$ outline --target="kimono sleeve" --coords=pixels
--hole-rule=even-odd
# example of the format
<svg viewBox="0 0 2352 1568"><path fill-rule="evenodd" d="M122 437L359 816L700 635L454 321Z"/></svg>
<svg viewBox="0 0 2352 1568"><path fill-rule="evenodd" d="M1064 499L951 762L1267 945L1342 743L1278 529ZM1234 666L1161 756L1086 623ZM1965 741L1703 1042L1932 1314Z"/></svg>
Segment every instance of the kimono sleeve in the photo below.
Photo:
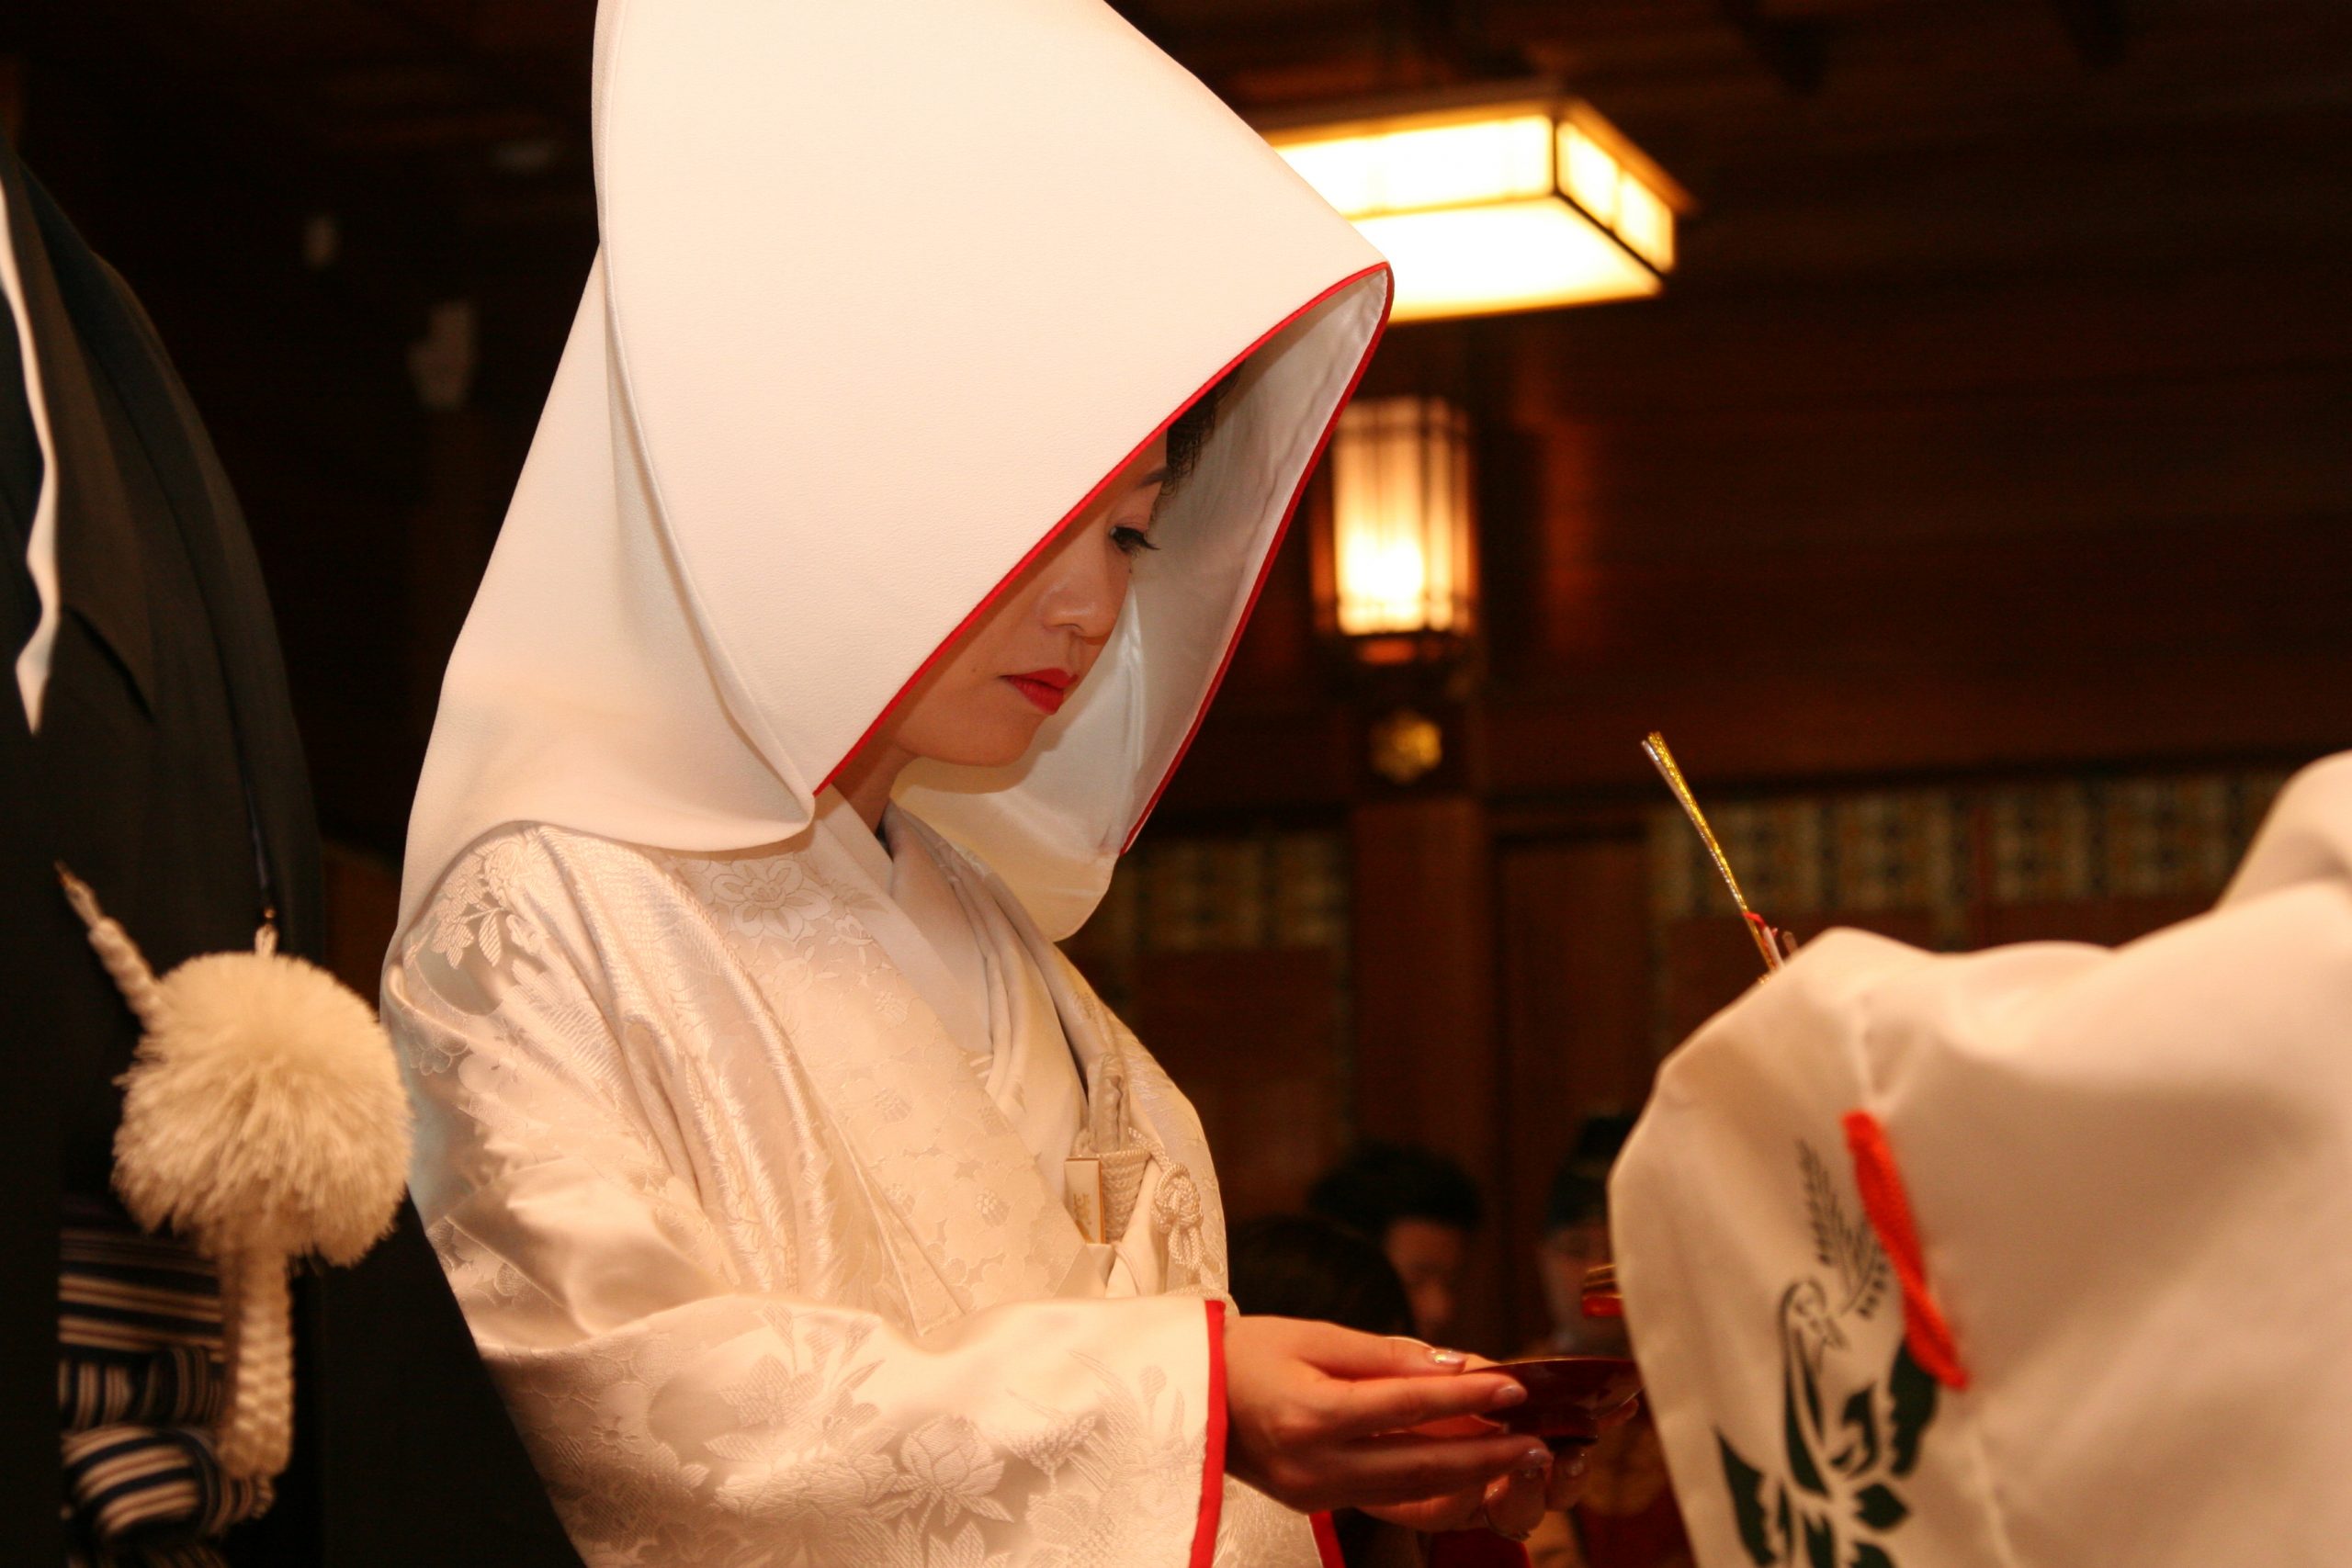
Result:
<svg viewBox="0 0 2352 1568"><path fill-rule="evenodd" d="M388 966L384 1013L406 1061L420 1122L414 1192L472 1331L574 1540L591 1564L899 1564L989 1568L1117 1563L1180 1568L1210 1561L1224 1487L1223 1303L1193 1297L1032 1300L996 1304L921 1333L893 1306L886 1250L822 1278L757 1266L728 1205L709 1199L713 1177L633 1083L625 1033L650 1027L641 1010L616 1008L605 962L571 918L546 852L527 838L494 840L463 863ZM805 1223L787 1190L769 1224Z"/></svg>
<svg viewBox="0 0 2352 1568"><path fill-rule="evenodd" d="M2352 1447L2352 1335L2346 1334L2352 1150L2352 758L2314 767L2285 794L2229 893L2212 911L2115 949L2045 942L1939 956L1853 931L1826 933L1677 1052L1611 1180L1612 1223L1630 1326L1694 1543L1706 1564L1791 1560L1817 1539L1820 1561L1913 1565L2103 1562L2179 1568L2232 1561L2334 1562L2352 1527L2341 1459Z"/></svg>

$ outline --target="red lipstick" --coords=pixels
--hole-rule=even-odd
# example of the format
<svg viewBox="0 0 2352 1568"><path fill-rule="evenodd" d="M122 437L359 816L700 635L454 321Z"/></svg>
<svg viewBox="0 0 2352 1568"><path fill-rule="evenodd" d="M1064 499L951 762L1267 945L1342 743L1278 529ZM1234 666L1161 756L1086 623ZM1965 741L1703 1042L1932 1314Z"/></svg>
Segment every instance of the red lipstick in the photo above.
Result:
<svg viewBox="0 0 2352 1568"><path fill-rule="evenodd" d="M1072 672L1057 669L1046 669L1002 677L1034 705L1048 715L1056 713L1064 703L1077 678Z"/></svg>

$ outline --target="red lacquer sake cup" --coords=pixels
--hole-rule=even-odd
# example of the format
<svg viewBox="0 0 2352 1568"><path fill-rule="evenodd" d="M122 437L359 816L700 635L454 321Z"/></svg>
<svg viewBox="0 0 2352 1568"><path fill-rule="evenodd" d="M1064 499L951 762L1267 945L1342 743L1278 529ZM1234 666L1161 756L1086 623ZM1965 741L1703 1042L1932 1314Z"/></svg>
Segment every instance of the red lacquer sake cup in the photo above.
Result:
<svg viewBox="0 0 2352 1568"><path fill-rule="evenodd" d="M1529 1391L1526 1403L1496 1417L1510 1430L1542 1437L1557 1445L1594 1441L1606 1420L1636 1398L1642 1386L1638 1369L1630 1359L1616 1356L1574 1355L1507 1361L1492 1369L1511 1375ZM1582 1284L1580 1309L1589 1319L1621 1319L1624 1312L1612 1264L1602 1264L1589 1270Z"/></svg>
<svg viewBox="0 0 2352 1568"><path fill-rule="evenodd" d="M1517 1380L1529 1392L1526 1403L1490 1416L1509 1430L1560 1443L1590 1442L1600 1436L1602 1421L1633 1402L1642 1389L1639 1371L1629 1358L1600 1356L1559 1356L1508 1361L1484 1370L1504 1373Z"/></svg>

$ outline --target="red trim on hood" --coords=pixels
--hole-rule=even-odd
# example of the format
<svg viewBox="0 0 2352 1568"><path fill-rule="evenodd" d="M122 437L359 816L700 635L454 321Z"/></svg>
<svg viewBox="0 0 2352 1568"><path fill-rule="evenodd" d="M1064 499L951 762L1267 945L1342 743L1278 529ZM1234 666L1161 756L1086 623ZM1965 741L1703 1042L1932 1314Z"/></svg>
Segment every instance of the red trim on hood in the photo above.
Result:
<svg viewBox="0 0 2352 1568"><path fill-rule="evenodd" d="M1231 359L1141 439L1014 565L919 666L843 756L827 773L817 787L821 792L874 737L917 685L997 602L1016 579L1069 527L1143 451L1220 381L1282 333L1331 298L1374 274L1390 270L1383 261L1337 281L1289 313ZM1186 752L1217 690L1311 477L1385 331L1395 297L1392 280L1377 327L1312 454L1276 526L1236 629L1170 766L1122 841L1121 853L1131 845Z"/></svg>

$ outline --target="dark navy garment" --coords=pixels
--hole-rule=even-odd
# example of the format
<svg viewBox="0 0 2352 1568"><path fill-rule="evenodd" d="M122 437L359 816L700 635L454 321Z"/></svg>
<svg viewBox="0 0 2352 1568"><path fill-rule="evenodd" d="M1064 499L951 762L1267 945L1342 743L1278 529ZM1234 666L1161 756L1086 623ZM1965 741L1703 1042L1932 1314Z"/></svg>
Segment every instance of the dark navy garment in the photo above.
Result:
<svg viewBox="0 0 2352 1568"><path fill-rule="evenodd" d="M0 633L12 639L0 725L0 1013L8 1064L0 1110L0 1563L63 1562L58 1303L61 1215L120 1214L109 1193L112 1134L137 1027L59 892L52 863L71 865L162 973L195 953L250 947L266 908L274 908L285 951L315 955L322 937L317 830L269 606L242 516L194 411L144 313L0 141L0 177L53 450L60 616L39 730L28 725L12 665L39 613L23 552L43 473L12 333L0 369ZM404 1205L401 1224L360 1267L302 1279L297 1291L297 1451L268 1513L228 1536L231 1563L373 1568L481 1562L516 1568L579 1568L414 1219Z"/></svg>

